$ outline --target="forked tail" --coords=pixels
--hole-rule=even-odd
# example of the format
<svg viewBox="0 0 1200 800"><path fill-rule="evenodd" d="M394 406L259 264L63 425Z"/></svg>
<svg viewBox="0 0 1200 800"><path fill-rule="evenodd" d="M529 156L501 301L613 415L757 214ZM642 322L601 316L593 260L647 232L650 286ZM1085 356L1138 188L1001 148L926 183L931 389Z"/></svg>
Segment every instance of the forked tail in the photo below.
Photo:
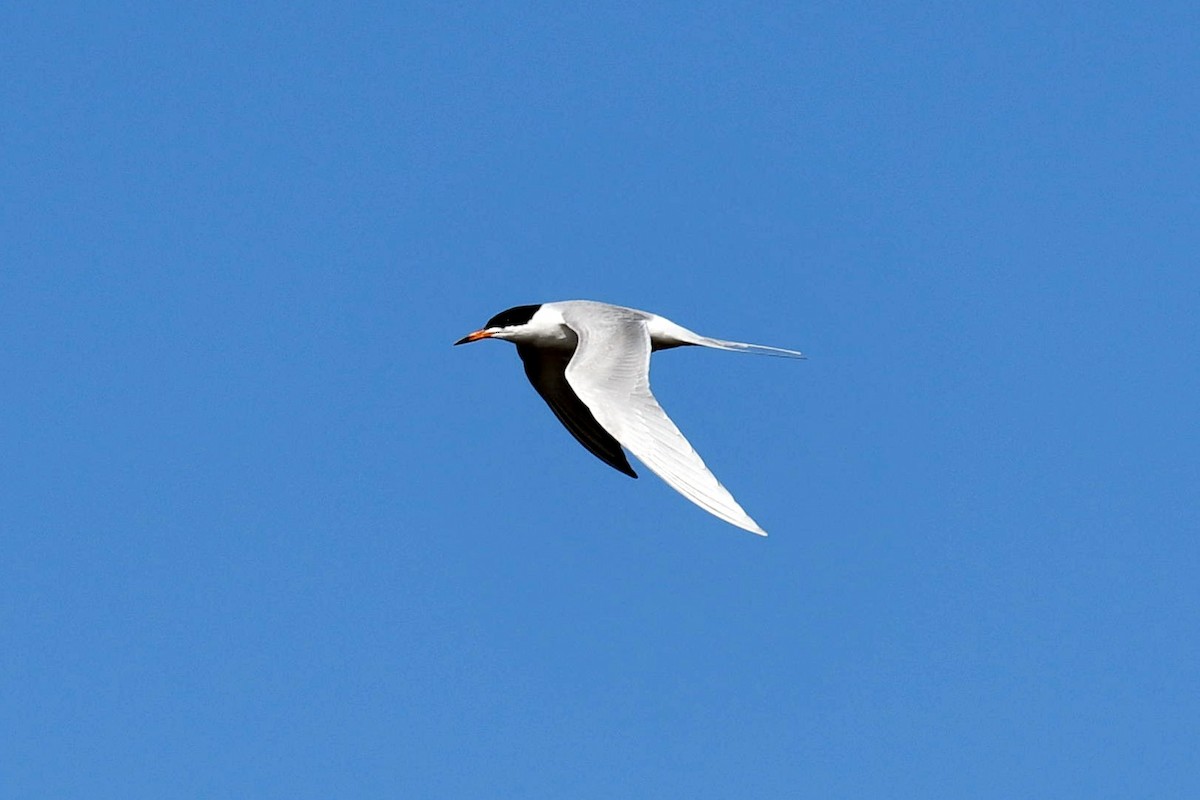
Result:
<svg viewBox="0 0 1200 800"><path fill-rule="evenodd" d="M730 351L753 353L772 356L803 359L807 357L801 352L783 348L717 339L700 335L658 315L648 315L646 323L651 339L653 349L657 350L689 345L701 346Z"/></svg>
<svg viewBox="0 0 1200 800"><path fill-rule="evenodd" d="M708 337L698 337L694 343L702 346L731 351L751 353L779 357L806 359L806 355L798 351L783 348L740 342L721 340Z"/></svg>

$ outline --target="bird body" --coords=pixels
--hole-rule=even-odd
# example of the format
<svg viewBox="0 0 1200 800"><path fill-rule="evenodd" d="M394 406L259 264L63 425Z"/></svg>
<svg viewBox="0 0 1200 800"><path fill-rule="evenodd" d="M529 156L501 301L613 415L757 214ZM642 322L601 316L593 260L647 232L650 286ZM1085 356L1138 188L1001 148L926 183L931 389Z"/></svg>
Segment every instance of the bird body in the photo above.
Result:
<svg viewBox="0 0 1200 800"><path fill-rule="evenodd" d="M637 478L622 449L627 449L678 492L717 517L746 530L765 536L765 532L741 507L715 477L654 398L649 385L649 358L653 351L683 346L698 346L804 359L798 351L704 337L654 313L592 301L575 300L514 307L494 316L485 327L460 339L456 345L493 337L515 343L529 379L562 424L585 448L618 471Z"/></svg>

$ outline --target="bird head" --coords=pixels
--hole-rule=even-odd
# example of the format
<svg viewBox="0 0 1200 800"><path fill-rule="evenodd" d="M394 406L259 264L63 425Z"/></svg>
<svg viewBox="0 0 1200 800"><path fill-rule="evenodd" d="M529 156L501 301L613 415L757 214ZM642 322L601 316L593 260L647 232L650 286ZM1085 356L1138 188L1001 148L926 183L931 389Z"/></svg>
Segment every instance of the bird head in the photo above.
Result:
<svg viewBox="0 0 1200 800"><path fill-rule="evenodd" d="M454 343L459 345L489 338L495 338L505 340L514 340L519 339L524 335L531 332L531 320L541 307L541 304L517 306L503 311L491 318L484 327L469 334Z"/></svg>

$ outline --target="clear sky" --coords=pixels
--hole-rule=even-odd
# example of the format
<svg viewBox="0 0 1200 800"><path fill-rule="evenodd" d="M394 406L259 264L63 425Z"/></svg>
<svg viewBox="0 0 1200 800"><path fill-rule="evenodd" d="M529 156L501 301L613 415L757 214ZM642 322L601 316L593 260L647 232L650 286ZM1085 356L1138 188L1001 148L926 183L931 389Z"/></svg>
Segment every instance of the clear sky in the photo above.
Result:
<svg viewBox="0 0 1200 800"><path fill-rule="evenodd" d="M0 789L5 798L1200 797L1200 368L1200 51L1196 3L469 4L132 4L6 4L0 16ZM588 298L653 310L704 334L805 350L808 362L685 349L654 356L656 394L728 488L771 534L765 540L712 519L647 472L630 481L577 446L529 386L509 344L450 345L512 304Z"/></svg>

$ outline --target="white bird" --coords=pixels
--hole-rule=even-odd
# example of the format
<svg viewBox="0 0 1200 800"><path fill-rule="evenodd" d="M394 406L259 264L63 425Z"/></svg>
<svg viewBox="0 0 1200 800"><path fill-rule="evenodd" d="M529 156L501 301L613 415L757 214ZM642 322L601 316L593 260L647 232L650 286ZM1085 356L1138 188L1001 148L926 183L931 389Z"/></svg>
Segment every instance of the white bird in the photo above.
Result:
<svg viewBox="0 0 1200 800"><path fill-rule="evenodd" d="M567 430L589 451L621 473L637 478L622 449L622 445L678 492L716 517L743 529L765 536L766 532L750 517L719 482L652 395L649 383L650 352L687 345L796 358L806 357L792 350L703 337L658 315L644 311L592 301L565 301L514 307L495 315L484 327L458 340L455 345L491 338L514 342L529 380Z"/></svg>

